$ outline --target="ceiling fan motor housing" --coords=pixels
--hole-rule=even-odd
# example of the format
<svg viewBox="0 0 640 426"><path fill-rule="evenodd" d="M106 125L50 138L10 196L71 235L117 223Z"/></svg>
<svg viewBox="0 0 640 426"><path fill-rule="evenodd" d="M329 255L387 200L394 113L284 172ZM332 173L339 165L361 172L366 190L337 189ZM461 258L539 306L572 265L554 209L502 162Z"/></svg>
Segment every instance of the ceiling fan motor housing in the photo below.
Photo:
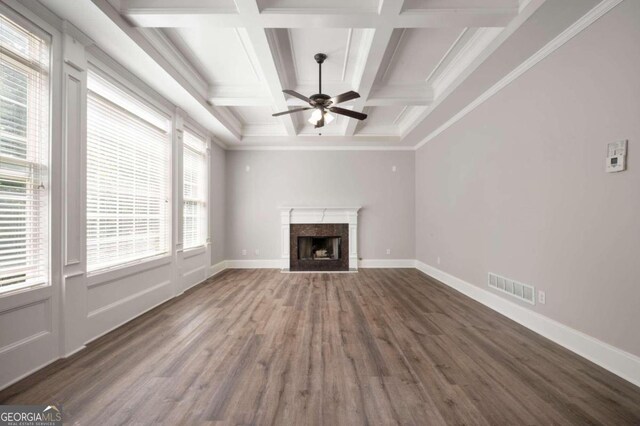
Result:
<svg viewBox="0 0 640 426"><path fill-rule="evenodd" d="M329 95L323 94L314 94L308 98L314 102L316 106L327 106L328 103L331 98Z"/></svg>

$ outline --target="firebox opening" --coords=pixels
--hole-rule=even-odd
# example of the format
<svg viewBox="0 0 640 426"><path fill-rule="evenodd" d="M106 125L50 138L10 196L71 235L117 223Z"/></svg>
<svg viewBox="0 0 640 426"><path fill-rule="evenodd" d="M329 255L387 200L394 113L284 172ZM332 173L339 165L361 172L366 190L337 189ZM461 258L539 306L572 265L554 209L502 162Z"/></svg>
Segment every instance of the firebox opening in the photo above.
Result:
<svg viewBox="0 0 640 426"><path fill-rule="evenodd" d="M335 236L320 237L316 236L312 237L302 236L298 236L298 260L312 260L316 261L331 260L339 260L341 256L341 237Z"/></svg>

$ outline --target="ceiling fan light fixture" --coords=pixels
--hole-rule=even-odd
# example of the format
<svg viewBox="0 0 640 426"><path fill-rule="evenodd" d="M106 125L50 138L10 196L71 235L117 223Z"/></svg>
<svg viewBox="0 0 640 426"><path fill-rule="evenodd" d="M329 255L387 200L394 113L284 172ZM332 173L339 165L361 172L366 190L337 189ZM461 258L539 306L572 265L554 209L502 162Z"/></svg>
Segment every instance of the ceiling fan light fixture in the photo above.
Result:
<svg viewBox="0 0 640 426"><path fill-rule="evenodd" d="M329 124L330 123L334 120L334 116L328 112L326 112L324 116L325 122L325 124Z"/></svg>
<svg viewBox="0 0 640 426"><path fill-rule="evenodd" d="M309 123L315 126L322 117L322 111L319 109L315 109L308 120ZM325 124L328 124L334 120L334 116L328 112L324 111L324 118Z"/></svg>
<svg viewBox="0 0 640 426"><path fill-rule="evenodd" d="M314 109L314 110L309 119L308 122L313 125L316 125L319 120L321 119L322 115L322 113L320 109Z"/></svg>

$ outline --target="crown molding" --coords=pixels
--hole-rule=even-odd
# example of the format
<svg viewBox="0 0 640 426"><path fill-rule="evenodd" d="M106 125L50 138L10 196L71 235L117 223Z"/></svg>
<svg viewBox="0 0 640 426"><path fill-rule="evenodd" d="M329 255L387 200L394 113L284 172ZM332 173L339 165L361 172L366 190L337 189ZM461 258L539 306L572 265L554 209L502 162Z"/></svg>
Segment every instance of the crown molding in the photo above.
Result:
<svg viewBox="0 0 640 426"><path fill-rule="evenodd" d="M182 53L178 48L161 29L153 28L140 28L139 31L157 51L175 67L178 72L189 79L199 93L204 97L208 89L208 85L206 81L200 73Z"/></svg>
<svg viewBox="0 0 640 426"><path fill-rule="evenodd" d="M63 33L70 36L74 39L81 43L85 47L94 44L94 41L88 36L71 23L68 21L64 20L61 25L61 29Z"/></svg>

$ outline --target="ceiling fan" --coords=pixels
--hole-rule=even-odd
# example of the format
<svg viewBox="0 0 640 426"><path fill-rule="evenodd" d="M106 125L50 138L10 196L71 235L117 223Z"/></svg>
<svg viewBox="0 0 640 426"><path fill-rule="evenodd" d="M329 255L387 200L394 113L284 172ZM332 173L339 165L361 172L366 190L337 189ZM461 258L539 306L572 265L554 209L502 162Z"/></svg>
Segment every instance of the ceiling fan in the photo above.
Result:
<svg viewBox="0 0 640 426"><path fill-rule="evenodd" d="M334 118L329 112L361 120L367 119L367 114L338 107L334 105L361 97L356 91L349 91L333 97L322 93L322 64L328 56L322 53L318 53L313 57L319 65L319 93L307 97L293 90L283 90L284 93L307 102L311 106L298 108L272 114L274 117L312 109L314 110L309 119L309 123L313 124L315 128L319 128L331 122Z"/></svg>

